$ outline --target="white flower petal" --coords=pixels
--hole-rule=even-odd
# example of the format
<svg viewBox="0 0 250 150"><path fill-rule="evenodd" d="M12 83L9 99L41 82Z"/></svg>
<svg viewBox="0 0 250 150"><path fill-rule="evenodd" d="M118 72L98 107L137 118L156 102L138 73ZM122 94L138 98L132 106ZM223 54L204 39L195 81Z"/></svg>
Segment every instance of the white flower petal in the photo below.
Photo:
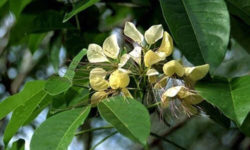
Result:
<svg viewBox="0 0 250 150"><path fill-rule="evenodd" d="M142 44L143 39L143 35L138 31L134 24L130 22L126 22L124 30L124 34L136 42L140 44L141 42Z"/></svg>
<svg viewBox="0 0 250 150"><path fill-rule="evenodd" d="M129 54L135 62L139 65L141 65L141 58L142 48L138 46L136 46Z"/></svg>
<svg viewBox="0 0 250 150"><path fill-rule="evenodd" d="M102 49L99 45L95 44L89 44L87 54L88 61L92 63L108 62L109 61L105 55L104 54Z"/></svg>
<svg viewBox="0 0 250 150"><path fill-rule="evenodd" d="M123 67L128 61L130 59L130 55L126 54L125 54L123 55L122 55L120 59L120 63L118 65L119 67Z"/></svg>
<svg viewBox="0 0 250 150"><path fill-rule="evenodd" d="M152 26L146 31L144 37L145 35L145 39L147 43L151 45L152 44L153 44L163 37L163 30L162 25L154 25Z"/></svg>
<svg viewBox="0 0 250 150"><path fill-rule="evenodd" d="M103 44L103 50L105 55L111 58L116 59L117 59L119 52L120 49L118 44L117 39L115 35L112 35L107 38L105 40Z"/></svg>

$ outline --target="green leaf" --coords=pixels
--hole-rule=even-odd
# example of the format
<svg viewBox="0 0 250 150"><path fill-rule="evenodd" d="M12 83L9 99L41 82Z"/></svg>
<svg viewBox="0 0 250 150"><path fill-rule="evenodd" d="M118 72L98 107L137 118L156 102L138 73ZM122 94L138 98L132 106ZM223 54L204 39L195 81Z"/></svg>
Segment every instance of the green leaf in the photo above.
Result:
<svg viewBox="0 0 250 150"><path fill-rule="evenodd" d="M86 0L84 1L80 1L75 4L74 5L73 10L70 12L65 14L63 21L64 24L66 22L75 15L91 6L98 2L100 0Z"/></svg>
<svg viewBox="0 0 250 150"><path fill-rule="evenodd" d="M29 4L32 0L9 0L9 7L10 11L11 11L15 14L16 18L18 18L20 14L25 7L25 6Z"/></svg>
<svg viewBox="0 0 250 150"><path fill-rule="evenodd" d="M139 102L135 100L130 98L126 98L119 96L115 97L112 97L102 101L102 102L98 104L98 109L100 113L103 118L114 126L120 133L137 142L139 142L145 145L150 132L150 117L148 112L146 108Z"/></svg>
<svg viewBox="0 0 250 150"><path fill-rule="evenodd" d="M34 53L38 48L44 38L47 34L48 33L41 33L39 34L31 34L29 35L29 39L27 44L31 52Z"/></svg>
<svg viewBox="0 0 250 150"><path fill-rule="evenodd" d="M80 109L71 110L60 113L48 119L37 128L32 138L30 146L31 150L66 150L73 138L76 130L84 121L88 115L89 111L90 111L90 107L85 107L84 109L80 108Z"/></svg>
<svg viewBox="0 0 250 150"><path fill-rule="evenodd" d="M249 25L250 25L250 1L248 0L226 0L230 13L239 17Z"/></svg>
<svg viewBox="0 0 250 150"><path fill-rule="evenodd" d="M72 82L67 78L65 77L53 76L49 78L45 85L45 88L44 88L46 92L47 92L51 95L53 95L51 96L57 95L66 91L72 86Z"/></svg>
<svg viewBox="0 0 250 150"><path fill-rule="evenodd" d="M200 82L196 85L196 89L202 97L203 97L210 103L214 105L220 109L226 116L233 120L240 126L250 111L250 76L246 76L242 77L234 78L231 80L220 80L216 81Z"/></svg>
<svg viewBox="0 0 250 150"><path fill-rule="evenodd" d="M4 117L9 113L14 110L18 107L22 105L23 105L34 96L39 93L44 89L45 81L39 80L35 81L31 81L26 83L22 91L17 94L13 95L9 97L8 97L0 103L0 120Z"/></svg>
<svg viewBox="0 0 250 150"><path fill-rule="evenodd" d="M0 3L0 8L8 1L6 0L1 0Z"/></svg>
<svg viewBox="0 0 250 150"><path fill-rule="evenodd" d="M81 60L86 54L87 50L86 49L82 49L73 59L67 71L64 76L65 77L54 76L50 77L45 86L45 91L46 91L51 95L57 95L66 91L72 86L73 80L75 74L75 70Z"/></svg>
<svg viewBox="0 0 250 150"><path fill-rule="evenodd" d="M64 77L69 79L71 82L73 79L75 74L75 70L81 60L87 53L87 49L83 48L85 49L83 49L75 56L70 64L70 65L67 71L64 76Z"/></svg>
<svg viewBox="0 0 250 150"><path fill-rule="evenodd" d="M206 63L210 64L212 73L214 70L223 60L229 40L230 30L230 24L228 11L224 0L165 0L160 0L163 15L176 43L179 48L189 61L195 65L198 65Z"/></svg>
<svg viewBox="0 0 250 150"><path fill-rule="evenodd" d="M32 115L32 113L43 99L45 98L47 94L45 91L41 90L41 91L32 97L23 104L25 105L22 105L16 109L15 110L13 113L9 123L8 124L5 130L4 135L4 141L5 145L9 145L8 144L13 135L17 132L20 127L24 125L25 121Z"/></svg>

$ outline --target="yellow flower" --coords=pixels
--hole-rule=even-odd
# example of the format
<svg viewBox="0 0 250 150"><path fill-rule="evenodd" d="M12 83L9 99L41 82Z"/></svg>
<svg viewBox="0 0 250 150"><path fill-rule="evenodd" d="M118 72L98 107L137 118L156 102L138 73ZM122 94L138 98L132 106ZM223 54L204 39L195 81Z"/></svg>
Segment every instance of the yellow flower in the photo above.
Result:
<svg viewBox="0 0 250 150"><path fill-rule="evenodd" d="M182 77L184 75L185 71L183 66L176 60L172 60L164 64L163 69L164 74L169 77L170 77L175 74L176 74L180 77Z"/></svg>
<svg viewBox="0 0 250 150"><path fill-rule="evenodd" d="M202 65L193 67L185 67L185 76L192 81L197 81L205 77L209 70L209 64L204 64L206 65Z"/></svg>
<svg viewBox="0 0 250 150"><path fill-rule="evenodd" d="M108 95L109 94L104 91L99 91L101 92L95 92L91 97L91 104L97 104L102 100L106 98L107 98Z"/></svg>
<svg viewBox="0 0 250 150"><path fill-rule="evenodd" d="M151 51L149 56L146 57L146 59L151 59L149 57L151 54L154 60L156 56L154 55L158 55L157 59L158 60L154 62L158 62L165 59L168 56L172 54L173 48L173 41L169 34L165 31L164 33L162 26L163 25L155 25L151 26L148 30L145 31L144 37L143 36L136 28L134 24L130 22L126 22L124 30L124 34L136 42L140 45L143 45L144 38L145 36L145 40L147 44L151 45L155 43L163 37L163 39L160 48L156 51L155 52ZM144 62L146 65L149 62L146 60L148 62ZM155 63L151 63L151 65L153 64ZM139 56L138 58L140 58Z"/></svg>
<svg viewBox="0 0 250 150"><path fill-rule="evenodd" d="M128 74L129 73L125 71L120 69L118 69L112 73L109 78L109 83L111 88L114 89L123 88L127 87L130 81L130 79Z"/></svg>
<svg viewBox="0 0 250 150"><path fill-rule="evenodd" d="M144 56L144 63L146 67L150 67L154 64L155 64L161 61L162 59L159 55L151 50L149 50L149 52L148 50Z"/></svg>
<svg viewBox="0 0 250 150"><path fill-rule="evenodd" d="M115 35L112 35L105 39L105 40L102 47L96 44L91 44L88 46L87 57L89 61L89 62L94 63L107 62L109 61L107 57L114 59L117 59L120 49L118 45L118 43Z"/></svg>
<svg viewBox="0 0 250 150"><path fill-rule="evenodd" d="M180 99L186 103L191 104L197 104L201 102L202 100L203 102L203 98L197 94L192 92L187 88L183 86L174 86L176 87L172 87L168 89L163 93L162 97L162 101L165 102L170 100L170 98L175 98L175 97Z"/></svg>
<svg viewBox="0 0 250 150"><path fill-rule="evenodd" d="M97 91L101 91L106 90L109 86L109 84L107 80L105 80L105 78L107 73L104 69L100 68L95 68L91 70L90 73L89 78L91 87L95 90Z"/></svg>
<svg viewBox="0 0 250 150"><path fill-rule="evenodd" d="M171 37L168 33L168 32L165 31L163 35L163 39L161 44L158 50L158 51L163 52L166 54L166 57L170 56L172 54L173 50L173 41Z"/></svg>
<svg viewBox="0 0 250 150"><path fill-rule="evenodd" d="M157 82L157 77L159 74L160 73L156 70L152 68L148 70L146 74L148 77L149 83L153 84Z"/></svg>

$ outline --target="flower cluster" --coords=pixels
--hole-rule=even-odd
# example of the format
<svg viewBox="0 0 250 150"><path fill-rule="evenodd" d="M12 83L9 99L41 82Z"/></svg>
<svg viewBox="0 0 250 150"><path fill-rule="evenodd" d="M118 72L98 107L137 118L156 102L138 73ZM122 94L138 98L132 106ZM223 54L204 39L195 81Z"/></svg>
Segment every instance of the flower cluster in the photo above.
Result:
<svg viewBox="0 0 250 150"><path fill-rule="evenodd" d="M123 33L124 33L125 39L123 45L127 42L134 47L129 51L126 47L119 46L116 36L112 35L105 39L102 47L96 44L89 44L87 54L88 61L98 67L94 67L90 72L89 79L91 88L96 91L91 98L91 103L95 104L110 96L117 95L122 95L126 97L133 97L138 98L130 93L129 89L137 89L137 90L149 88L143 91L152 91L158 93L163 107L169 107L173 101L178 100L187 111L188 112L195 113L194 105L199 103L203 100L193 88L196 81L202 79L208 72L209 68L209 64L193 67L184 67L180 61L176 60L169 60L174 48L172 39L168 32L164 31L162 25L153 25L143 34L136 28L134 24L130 22L126 22ZM130 84L131 77L136 84ZM106 71L103 66L110 66ZM138 97L142 99L146 93L142 93L142 97ZM174 82L170 87L169 82Z"/></svg>

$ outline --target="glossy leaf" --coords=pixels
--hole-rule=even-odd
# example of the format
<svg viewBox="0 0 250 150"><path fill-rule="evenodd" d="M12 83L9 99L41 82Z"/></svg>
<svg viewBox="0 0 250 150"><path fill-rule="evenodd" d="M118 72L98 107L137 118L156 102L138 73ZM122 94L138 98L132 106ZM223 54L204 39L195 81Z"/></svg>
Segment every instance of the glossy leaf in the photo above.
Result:
<svg viewBox="0 0 250 150"><path fill-rule="evenodd" d="M233 120L240 126L250 111L250 76L243 76L245 77L233 78L232 80L218 81L201 82L196 85L196 89L203 98L204 98L210 103L214 105L220 109L226 116Z"/></svg>
<svg viewBox="0 0 250 150"><path fill-rule="evenodd" d="M75 15L91 6L98 2L100 0L88 0L84 1L80 1L77 3L75 5L72 11L68 13L66 13L64 17L63 22L66 22Z"/></svg>
<svg viewBox="0 0 250 150"><path fill-rule="evenodd" d="M200 65L206 63L210 64L211 68L211 73L221 63L224 57L229 40L230 27L229 16L227 8L224 0L204 0L200 1L194 0L160 0L163 15L168 26L177 45L182 52L187 58L191 62L196 65Z"/></svg>
<svg viewBox="0 0 250 150"><path fill-rule="evenodd" d="M110 123L122 134L126 136L132 140L139 142L145 145L150 132L150 119L149 114L147 110L142 104L135 100L130 98L126 98L119 96L116 97L112 97L102 101L102 102L98 104L98 109L101 115L104 119Z"/></svg>
<svg viewBox="0 0 250 150"><path fill-rule="evenodd" d="M4 117L9 113L14 110L18 107L25 104L28 101L34 96L43 91L44 85L45 85L45 81L39 80L35 81L31 81L26 83L22 91L17 94L11 96L7 98L0 103L0 120Z"/></svg>
<svg viewBox="0 0 250 150"><path fill-rule="evenodd" d="M32 115L32 113L36 108L39 104L46 96L47 95L45 91L42 90L37 94L32 97L24 103L25 104L19 107L14 111L8 124L5 130L4 135L4 141L7 146L9 142L13 135L17 132L20 127L24 125L25 121Z"/></svg>
<svg viewBox="0 0 250 150"><path fill-rule="evenodd" d="M53 76L49 78L45 85L45 88L44 88L46 92L47 92L51 95L57 95L68 90L72 85L72 83L68 78L56 76Z"/></svg>
<svg viewBox="0 0 250 150"><path fill-rule="evenodd" d="M66 111L58 114L48 119L37 128L32 138L30 146L31 150L66 150L73 138L77 128L82 124L88 115L89 111L90 111L90 107L85 107L83 110L82 108Z"/></svg>

